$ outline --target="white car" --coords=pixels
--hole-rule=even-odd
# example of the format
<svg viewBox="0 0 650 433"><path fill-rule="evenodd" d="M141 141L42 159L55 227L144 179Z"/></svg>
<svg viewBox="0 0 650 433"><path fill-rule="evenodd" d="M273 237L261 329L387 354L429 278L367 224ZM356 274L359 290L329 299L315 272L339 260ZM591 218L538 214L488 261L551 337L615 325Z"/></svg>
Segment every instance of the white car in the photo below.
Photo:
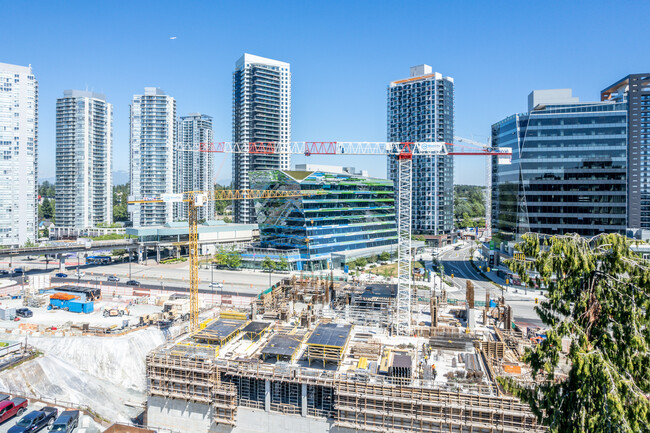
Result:
<svg viewBox="0 0 650 433"><path fill-rule="evenodd" d="M216 288L218 289L223 288L223 284L219 282L212 282L214 283L210 283L209 287L212 288Z"/></svg>
<svg viewBox="0 0 650 433"><path fill-rule="evenodd" d="M83 277L85 276L85 272L81 271L77 272L75 272L75 276L79 278Z"/></svg>

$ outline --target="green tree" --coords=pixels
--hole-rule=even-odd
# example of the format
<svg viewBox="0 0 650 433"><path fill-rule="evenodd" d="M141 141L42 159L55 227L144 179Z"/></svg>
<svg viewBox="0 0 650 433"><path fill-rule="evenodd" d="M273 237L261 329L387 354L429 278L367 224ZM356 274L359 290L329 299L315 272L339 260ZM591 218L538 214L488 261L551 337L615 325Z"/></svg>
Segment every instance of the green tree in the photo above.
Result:
<svg viewBox="0 0 650 433"><path fill-rule="evenodd" d="M268 270L269 272L275 269L276 265L276 264L269 256L265 256L261 264L262 268Z"/></svg>
<svg viewBox="0 0 650 433"><path fill-rule="evenodd" d="M282 256L281 255L279 261L277 265L278 269L283 270L287 270L289 265L287 260L286 257Z"/></svg>
<svg viewBox="0 0 650 433"><path fill-rule="evenodd" d="M131 184L127 183L122 185L113 185L113 222L122 221L128 221L129 216L127 210L128 200L128 196L130 192L130 185Z"/></svg>
<svg viewBox="0 0 650 433"><path fill-rule="evenodd" d="M227 223L232 223L232 219L230 217L226 216L223 219L224 222Z"/></svg>
<svg viewBox="0 0 650 433"><path fill-rule="evenodd" d="M473 220L469 215L468 213L464 213L462 219L461 226L464 228L474 227L475 224Z"/></svg>
<svg viewBox="0 0 650 433"><path fill-rule="evenodd" d="M227 257L227 266L230 268L236 269L241 267L242 260L241 255L241 253L237 251L233 248L228 252Z"/></svg>
<svg viewBox="0 0 650 433"><path fill-rule="evenodd" d="M44 181L38 188L38 193L41 197L54 198L55 196L55 185L51 183L48 181Z"/></svg>
<svg viewBox="0 0 650 433"><path fill-rule="evenodd" d="M276 263L269 256L265 256L261 264L262 268L268 270L269 274L269 288L271 285L271 278L272 272L276 267Z"/></svg>
<svg viewBox="0 0 650 433"><path fill-rule="evenodd" d="M222 266L227 266L228 264L228 251L222 247L215 253L214 260L214 261L217 265Z"/></svg>
<svg viewBox="0 0 650 433"><path fill-rule="evenodd" d="M232 200L216 200L214 201L215 211L216 215L222 215L225 211L226 207L227 207L232 204ZM228 190L232 188L232 185L228 186L221 185L219 184L215 184L215 191L219 191Z"/></svg>
<svg viewBox="0 0 650 433"><path fill-rule="evenodd" d="M390 253L385 251L379 255L379 260L384 262L390 260Z"/></svg>
<svg viewBox="0 0 650 433"><path fill-rule="evenodd" d="M511 379L499 378L500 384L529 404L541 424L548 426L549 432L648 432L650 415L650 318L650 269L645 261L630 249L631 241L619 235L607 234L588 239L577 236L557 236L543 240L537 235L525 235L516 249L526 254L527 261L509 261L508 266L526 282L531 282L527 271L534 269L540 274L535 280L548 288L547 300L541 302L536 310L544 324L549 327L547 338L524 355L524 361L530 364L535 381L532 386L523 385ZM567 360L569 370L567 376L557 374L563 338L569 338L571 342Z"/></svg>
<svg viewBox="0 0 650 433"><path fill-rule="evenodd" d="M55 204L54 199L52 199L44 198L39 210L40 215L38 215L44 219L48 219L49 220L53 219L55 212Z"/></svg>
<svg viewBox="0 0 650 433"><path fill-rule="evenodd" d="M484 218L485 214L485 187L473 185L454 185L454 212L455 220L458 224L465 225L462 221L465 213L473 220L480 218ZM475 226L475 224L469 226Z"/></svg>
<svg viewBox="0 0 650 433"><path fill-rule="evenodd" d="M116 249L111 252L111 255L120 259L124 259L122 258L127 254L127 250L125 249Z"/></svg>

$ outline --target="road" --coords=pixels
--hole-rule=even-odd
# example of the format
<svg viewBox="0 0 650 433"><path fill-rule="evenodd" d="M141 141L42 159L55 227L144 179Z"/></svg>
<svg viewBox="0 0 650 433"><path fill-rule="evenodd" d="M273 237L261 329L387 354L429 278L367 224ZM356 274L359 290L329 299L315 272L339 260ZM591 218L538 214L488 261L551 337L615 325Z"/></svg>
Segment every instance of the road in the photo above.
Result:
<svg viewBox="0 0 650 433"><path fill-rule="evenodd" d="M470 279L473 283L475 288L475 300L485 300L486 291L489 291L492 299L501 295L501 290L496 285L480 276L469 261L470 255L471 244L467 243L459 250L454 249L445 251L440 254L439 258L444 267L445 273L448 277L459 290L449 293L449 296L456 299L465 299L466 280ZM516 293L514 289L510 288L504 294L506 303L512 306L515 321L536 326L544 326L534 310L534 295L523 293L520 288ZM453 273L454 279L450 278Z"/></svg>
<svg viewBox="0 0 650 433"><path fill-rule="evenodd" d="M164 287L174 287L181 290L189 290L189 264L186 262L163 265L150 261L146 264L128 263L114 263L107 265L82 265L78 268L86 274L81 281L93 283L101 281L106 285L107 276L114 275L120 278L120 283L124 283L129 279L137 280L143 285L159 288ZM199 269L199 290L203 293L211 293L210 283L214 281L223 283L223 294L256 295L282 279L288 277L287 273L272 273L270 280L267 272L248 270L240 270L236 271ZM45 262L29 261L18 262L14 261L12 267L23 267L27 271L26 276L35 275L49 274L54 278L59 271L51 262L46 268ZM75 275L77 267L68 265L65 273L69 282L77 282ZM20 284L23 279L19 276L14 277L10 275L0 275L0 279L15 279ZM7 262L1 269L9 269ZM215 289L214 293L221 293L221 289Z"/></svg>

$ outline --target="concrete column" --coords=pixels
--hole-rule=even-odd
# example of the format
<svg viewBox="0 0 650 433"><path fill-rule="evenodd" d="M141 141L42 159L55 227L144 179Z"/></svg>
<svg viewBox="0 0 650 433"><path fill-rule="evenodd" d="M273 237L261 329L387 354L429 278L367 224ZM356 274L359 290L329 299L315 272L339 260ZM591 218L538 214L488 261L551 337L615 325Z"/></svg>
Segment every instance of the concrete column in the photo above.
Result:
<svg viewBox="0 0 650 433"><path fill-rule="evenodd" d="M160 247L157 243L156 248L156 262L159 263L160 261Z"/></svg>
<svg viewBox="0 0 650 433"><path fill-rule="evenodd" d="M270 412L271 396L271 385L270 380L266 379L265 382L265 405L264 407L266 412Z"/></svg>
<svg viewBox="0 0 650 433"><path fill-rule="evenodd" d="M304 417L308 416L307 415L307 385L308 384L305 383L301 384L301 415Z"/></svg>
<svg viewBox="0 0 650 433"><path fill-rule="evenodd" d="M138 256L137 255L138 259L137 262L140 263L143 261L143 255L142 246L138 246L137 252Z"/></svg>
<svg viewBox="0 0 650 433"><path fill-rule="evenodd" d="M63 254L59 254L59 271L61 272L65 272L66 270L65 259L65 255Z"/></svg>

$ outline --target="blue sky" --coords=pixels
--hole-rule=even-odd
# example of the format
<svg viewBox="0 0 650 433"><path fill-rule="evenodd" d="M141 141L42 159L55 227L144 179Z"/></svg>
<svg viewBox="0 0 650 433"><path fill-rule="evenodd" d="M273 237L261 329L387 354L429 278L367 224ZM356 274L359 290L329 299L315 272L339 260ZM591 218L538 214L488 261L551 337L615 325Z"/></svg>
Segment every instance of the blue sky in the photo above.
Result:
<svg viewBox="0 0 650 433"><path fill-rule="evenodd" d="M386 139L386 86L390 81L407 77L410 66L427 62L436 71L455 79L455 134L485 141L491 124L511 114L525 110L528 93L533 89L572 87L581 100L596 100L601 89L628 73L649 72L647 19L650 3L585 1L550 2L498 1L205 1L155 1L55 1L3 2L0 62L32 66L40 85L39 128L39 178L54 177L55 133L55 100L68 88L102 91L114 106L114 170L128 170L128 107L133 94L141 93L145 86L158 86L177 99L178 115L199 111L213 116L216 141L230 141L232 133L231 102L232 71L236 60L245 52L290 62L293 76L293 139L297 141L382 141ZM455 183L484 184L484 162L482 157L456 157ZM385 176L386 166L384 157L311 158L311 162L352 165L369 170L372 175ZM215 166L220 169L216 179L223 180L231 178L230 156L217 155ZM306 162L301 155L294 162Z"/></svg>

